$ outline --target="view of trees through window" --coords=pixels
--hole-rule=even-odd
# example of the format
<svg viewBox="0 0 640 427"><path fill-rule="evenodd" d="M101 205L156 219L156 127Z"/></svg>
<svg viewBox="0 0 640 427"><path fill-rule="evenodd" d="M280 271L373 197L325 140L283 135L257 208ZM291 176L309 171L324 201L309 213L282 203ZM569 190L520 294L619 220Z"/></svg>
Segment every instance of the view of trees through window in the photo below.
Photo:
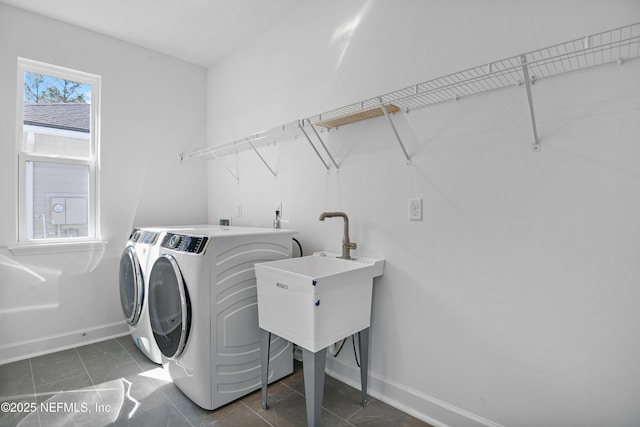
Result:
<svg viewBox="0 0 640 427"><path fill-rule="evenodd" d="M25 72L24 93L24 100L25 104L30 103L83 103L91 101L86 96L91 93L89 85L65 79L52 77L41 74L29 72Z"/></svg>

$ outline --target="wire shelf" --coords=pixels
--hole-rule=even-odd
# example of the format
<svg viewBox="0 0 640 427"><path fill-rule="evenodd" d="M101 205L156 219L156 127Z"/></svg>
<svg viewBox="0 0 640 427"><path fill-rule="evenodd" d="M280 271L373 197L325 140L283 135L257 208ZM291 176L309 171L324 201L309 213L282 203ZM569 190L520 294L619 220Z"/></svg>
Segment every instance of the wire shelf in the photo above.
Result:
<svg viewBox="0 0 640 427"><path fill-rule="evenodd" d="M383 106L391 113L401 110L407 112L443 102L454 100L503 88L532 83L541 79L612 63L621 63L626 60L640 57L640 22L551 46L464 70L332 110L304 119L295 121L227 143L194 151L181 157L186 160L205 156L216 157L244 150L251 149L250 144L256 142L256 146L280 139L296 137L302 131L301 126L307 126L311 123L328 129L357 121L383 115ZM530 82L525 82L525 75L529 76Z"/></svg>
<svg viewBox="0 0 640 427"><path fill-rule="evenodd" d="M256 133L243 138L234 140L230 142L210 147L203 148L181 155L181 160L188 160L203 157L214 158L219 156L223 156L245 150L251 149L250 144L254 144L255 147L268 144L285 138L293 138L299 136L301 132L299 125L299 120L287 123L280 126Z"/></svg>

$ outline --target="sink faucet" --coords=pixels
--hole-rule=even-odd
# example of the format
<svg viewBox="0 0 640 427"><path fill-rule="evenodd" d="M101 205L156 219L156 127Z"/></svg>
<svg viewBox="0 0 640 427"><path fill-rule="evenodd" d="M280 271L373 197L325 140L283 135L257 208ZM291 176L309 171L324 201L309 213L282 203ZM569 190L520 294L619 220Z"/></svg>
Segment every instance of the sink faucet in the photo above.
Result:
<svg viewBox="0 0 640 427"><path fill-rule="evenodd" d="M318 219L324 222L325 218L338 217L342 217L344 221L344 232L342 244L342 254L341 259L352 259L350 255L350 250L357 248L357 244L350 242L349 235L349 225L348 216L343 212L323 212Z"/></svg>

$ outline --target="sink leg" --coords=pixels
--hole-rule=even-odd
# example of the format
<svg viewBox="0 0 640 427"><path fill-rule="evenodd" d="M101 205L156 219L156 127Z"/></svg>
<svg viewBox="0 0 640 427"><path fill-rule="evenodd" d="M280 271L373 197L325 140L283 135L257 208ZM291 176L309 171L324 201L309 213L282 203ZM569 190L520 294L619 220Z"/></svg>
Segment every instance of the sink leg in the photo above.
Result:
<svg viewBox="0 0 640 427"><path fill-rule="evenodd" d="M326 348L315 353L303 348L303 361L304 381L306 400L306 407L308 427L320 427L321 419L324 385L324 380L326 361Z"/></svg>
<svg viewBox="0 0 640 427"><path fill-rule="evenodd" d="M271 333L265 330L260 329L261 337L260 335L261 364L261 370L262 392L262 406L265 410L268 409L267 397L267 393L269 370L269 357L271 337Z"/></svg>
<svg viewBox="0 0 640 427"><path fill-rule="evenodd" d="M368 367L368 360L369 338L369 327L357 333L358 334L360 358L361 392L361 406L365 407L367 403L366 396L367 398L367 389Z"/></svg>

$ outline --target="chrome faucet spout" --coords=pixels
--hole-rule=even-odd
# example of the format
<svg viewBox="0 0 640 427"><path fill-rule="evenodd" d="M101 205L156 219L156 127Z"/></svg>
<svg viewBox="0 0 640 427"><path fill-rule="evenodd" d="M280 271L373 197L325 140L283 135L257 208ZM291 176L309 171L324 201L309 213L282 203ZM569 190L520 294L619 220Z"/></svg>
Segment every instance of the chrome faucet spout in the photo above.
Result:
<svg viewBox="0 0 640 427"><path fill-rule="evenodd" d="M327 218L338 217L342 217L344 221L344 228L342 246L342 256L338 258L347 259L352 259L350 255L350 250L357 248L357 243L350 242L349 235L349 223L348 216L343 212L323 212L318 219L323 222Z"/></svg>

